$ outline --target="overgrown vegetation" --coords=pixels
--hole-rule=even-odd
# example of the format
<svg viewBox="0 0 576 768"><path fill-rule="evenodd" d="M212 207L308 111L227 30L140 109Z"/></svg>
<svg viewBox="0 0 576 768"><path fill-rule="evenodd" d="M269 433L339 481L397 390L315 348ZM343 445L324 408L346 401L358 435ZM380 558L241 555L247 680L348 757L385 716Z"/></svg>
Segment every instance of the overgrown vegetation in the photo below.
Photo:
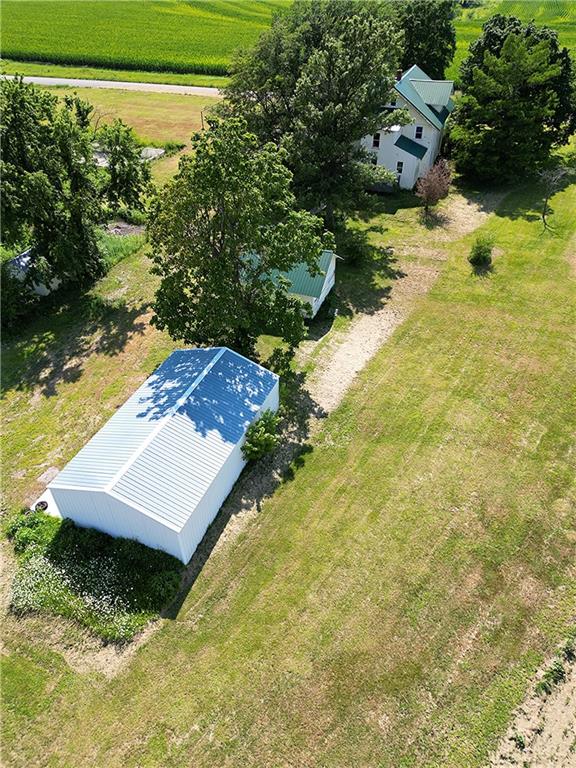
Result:
<svg viewBox="0 0 576 768"><path fill-rule="evenodd" d="M255 461L274 451L279 444L280 439L279 432L280 417L271 410L265 410L257 420L250 425L246 433L245 440L242 446L242 451L244 458L248 461Z"/></svg>
<svg viewBox="0 0 576 768"><path fill-rule="evenodd" d="M114 538L95 530L80 528L69 520L61 520L39 512L23 511L12 517L6 527L6 533L12 541L19 565L12 585L11 610L20 615L36 612L54 614L75 620L107 641L122 642L129 640L150 621L158 617L160 612L174 597L179 587L183 565L171 556L131 540Z"/></svg>

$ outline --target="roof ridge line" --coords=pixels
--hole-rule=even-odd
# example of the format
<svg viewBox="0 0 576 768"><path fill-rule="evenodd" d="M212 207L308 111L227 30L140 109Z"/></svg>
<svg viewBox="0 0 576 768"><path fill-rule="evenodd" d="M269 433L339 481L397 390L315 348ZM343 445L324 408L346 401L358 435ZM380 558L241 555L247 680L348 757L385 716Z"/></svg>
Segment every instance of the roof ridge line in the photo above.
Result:
<svg viewBox="0 0 576 768"><path fill-rule="evenodd" d="M156 426L145 439L131 455L109 482L102 489L106 492L112 491L121 478L136 460L152 442L162 429L188 399L190 395L197 387L227 350L227 347L216 348L219 350L208 364L165 415L161 418Z"/></svg>

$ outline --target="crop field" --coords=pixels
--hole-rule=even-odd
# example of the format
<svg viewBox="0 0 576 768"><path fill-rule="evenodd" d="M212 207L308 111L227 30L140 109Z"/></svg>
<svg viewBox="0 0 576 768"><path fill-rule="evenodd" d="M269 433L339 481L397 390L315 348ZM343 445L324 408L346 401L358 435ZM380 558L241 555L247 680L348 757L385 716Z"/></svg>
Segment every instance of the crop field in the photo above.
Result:
<svg viewBox="0 0 576 768"><path fill-rule="evenodd" d="M182 74L202 76L221 76L227 73L233 52L236 48L250 46L269 23L273 10L287 6L291 0L191 0L184 2L169 0L132 2L128 0L109 2L105 0L84 0L78 3L67 0L5 0L3 4L2 56L10 60L6 71L19 71L18 61L28 62L25 74L122 79L118 71L139 71L138 78L182 82ZM493 13L515 14L525 21L532 18L557 30L564 45L576 51L576 3L571 0L487 0L482 6L463 10L457 21L457 54L448 75L454 77L471 41L480 34L482 23ZM54 65L74 65L75 71L54 70ZM108 68L108 74L90 72L90 68ZM193 84L219 84L206 81L193 80ZM163 78L146 72L166 72ZM50 62L50 68L40 62Z"/></svg>
<svg viewBox="0 0 576 768"><path fill-rule="evenodd" d="M285 5L285 0L195 0L180 2L174 0L133 2L126 0L112 2L88 0L73 2L65 0L31 1L7 0L3 5L3 31L2 40L3 56L10 59L44 61L63 64L78 64L140 70L226 74L233 49L251 45L262 30L268 26L272 11Z"/></svg>

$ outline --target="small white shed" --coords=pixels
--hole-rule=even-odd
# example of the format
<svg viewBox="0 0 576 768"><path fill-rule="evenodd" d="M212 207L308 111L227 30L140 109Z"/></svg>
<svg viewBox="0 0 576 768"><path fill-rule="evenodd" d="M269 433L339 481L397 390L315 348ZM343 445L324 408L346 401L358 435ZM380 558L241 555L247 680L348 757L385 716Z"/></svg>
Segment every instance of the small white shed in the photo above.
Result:
<svg viewBox="0 0 576 768"><path fill-rule="evenodd" d="M74 520L80 526L95 528L112 535L135 539L151 547L163 550L186 562L190 559L245 465L241 450L247 428L265 410L277 410L279 403L279 384L277 375L227 348L176 350L161 365L54 479L40 499L48 503L47 512Z"/></svg>

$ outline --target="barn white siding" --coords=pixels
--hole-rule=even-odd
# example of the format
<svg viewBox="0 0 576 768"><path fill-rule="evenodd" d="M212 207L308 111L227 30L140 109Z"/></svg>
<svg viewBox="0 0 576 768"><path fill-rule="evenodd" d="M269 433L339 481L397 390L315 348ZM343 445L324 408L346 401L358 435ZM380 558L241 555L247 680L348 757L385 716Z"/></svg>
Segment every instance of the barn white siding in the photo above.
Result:
<svg viewBox="0 0 576 768"><path fill-rule="evenodd" d="M48 502L48 512L70 518L81 526L97 528L112 535L135 539L149 546L161 549L186 562L191 556L244 467L241 449L247 428L266 409L277 410L279 403L279 383L277 375L227 348L176 351L171 355L49 485L42 499Z"/></svg>

